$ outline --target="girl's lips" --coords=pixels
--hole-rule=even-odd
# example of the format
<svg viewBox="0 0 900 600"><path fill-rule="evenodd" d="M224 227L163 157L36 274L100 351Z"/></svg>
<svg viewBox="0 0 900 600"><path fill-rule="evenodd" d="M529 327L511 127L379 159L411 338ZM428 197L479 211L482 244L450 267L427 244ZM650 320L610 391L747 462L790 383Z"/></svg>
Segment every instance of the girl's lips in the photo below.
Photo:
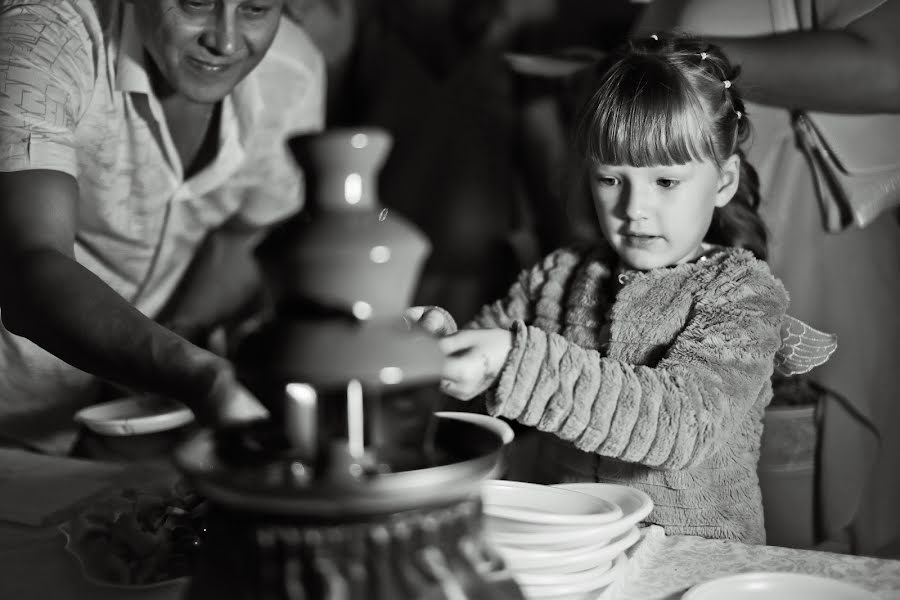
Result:
<svg viewBox="0 0 900 600"><path fill-rule="evenodd" d="M645 247L651 245L660 239L660 236L641 234L626 233L622 235L623 242L627 245L634 247Z"/></svg>

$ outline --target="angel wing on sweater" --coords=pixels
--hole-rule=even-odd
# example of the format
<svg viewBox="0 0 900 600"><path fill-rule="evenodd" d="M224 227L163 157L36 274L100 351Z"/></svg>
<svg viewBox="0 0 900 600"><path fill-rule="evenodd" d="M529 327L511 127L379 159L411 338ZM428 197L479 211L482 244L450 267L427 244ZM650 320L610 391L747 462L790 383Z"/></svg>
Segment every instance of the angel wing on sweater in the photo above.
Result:
<svg viewBox="0 0 900 600"><path fill-rule="evenodd" d="M789 315L785 315L781 325L782 345L775 355L775 371L781 375L788 376L806 373L827 361L836 349L837 345L837 336L817 330L804 322Z"/></svg>

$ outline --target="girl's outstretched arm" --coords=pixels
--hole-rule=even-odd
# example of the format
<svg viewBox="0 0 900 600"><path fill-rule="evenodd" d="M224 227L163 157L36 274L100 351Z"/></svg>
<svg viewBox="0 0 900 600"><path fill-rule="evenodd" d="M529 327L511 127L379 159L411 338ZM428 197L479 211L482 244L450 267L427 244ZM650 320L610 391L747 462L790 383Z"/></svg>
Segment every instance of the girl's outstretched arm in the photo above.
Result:
<svg viewBox="0 0 900 600"><path fill-rule="evenodd" d="M548 282L550 272L557 269L569 269L576 255L569 249L561 249L548 255L532 268L521 271L505 297L482 307L478 314L462 329L483 329L496 328L509 329L517 320L529 324L533 321L536 308L535 303L542 289ZM558 285L556 282L549 285Z"/></svg>
<svg viewBox="0 0 900 600"><path fill-rule="evenodd" d="M494 392L487 396L487 411L560 436L582 450L662 469L682 469L701 462L739 432L739 424L755 404L768 401L768 384L773 371L773 356L781 344L780 327L788 301L783 286L765 270L747 269L738 281L726 284L696 303L689 321L656 367L639 366L600 356L598 352L580 347L560 336L517 321L513 326L513 347Z"/></svg>

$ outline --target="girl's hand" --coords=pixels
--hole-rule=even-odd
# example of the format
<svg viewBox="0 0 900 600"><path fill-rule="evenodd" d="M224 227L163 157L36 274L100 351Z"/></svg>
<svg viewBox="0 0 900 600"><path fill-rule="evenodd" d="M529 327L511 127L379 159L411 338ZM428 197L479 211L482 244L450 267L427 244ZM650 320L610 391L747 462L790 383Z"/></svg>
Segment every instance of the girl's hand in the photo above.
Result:
<svg viewBox="0 0 900 600"><path fill-rule="evenodd" d="M444 367L441 388L447 394L461 400L469 400L484 392L495 383L505 363L512 346L512 333L504 329L486 329L482 330L465 330L440 340L440 346L447 357Z"/></svg>
<svg viewBox="0 0 900 600"><path fill-rule="evenodd" d="M416 323L432 334L441 337L453 334L457 332L457 326L455 321L447 310L437 306L417 306L406 309L403 314L403 317L410 326Z"/></svg>

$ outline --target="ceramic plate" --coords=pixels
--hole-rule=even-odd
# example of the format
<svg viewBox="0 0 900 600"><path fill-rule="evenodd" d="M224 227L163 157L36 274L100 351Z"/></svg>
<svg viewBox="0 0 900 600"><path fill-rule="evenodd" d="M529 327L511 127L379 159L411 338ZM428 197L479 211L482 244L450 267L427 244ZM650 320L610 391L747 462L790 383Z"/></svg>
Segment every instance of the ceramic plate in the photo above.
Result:
<svg viewBox="0 0 900 600"><path fill-rule="evenodd" d="M441 418L446 418L459 420L477 424L493 431L501 436L505 445L511 444L515 437L512 427L501 419L476 413L448 411L441 411L434 414Z"/></svg>
<svg viewBox="0 0 900 600"><path fill-rule="evenodd" d="M543 572L534 572L526 570L513 570L515 578L522 586L539 586L546 585L551 586L587 584L596 585L596 580L613 566L613 560L607 560L598 562L586 569L569 573Z"/></svg>
<svg viewBox="0 0 900 600"><path fill-rule="evenodd" d="M632 525L639 523L649 515L653 508L653 501L645 492L625 485L601 483L571 483L569 484L558 484L552 487L572 490L595 496L614 503L622 509L623 513L622 520Z"/></svg>
<svg viewBox="0 0 900 600"><path fill-rule="evenodd" d="M509 520L543 525L576 526L583 528L609 523L620 519L624 513L616 504L595 496L574 491L543 485L512 481L488 480L482 484L482 494L485 514Z"/></svg>
<svg viewBox="0 0 900 600"><path fill-rule="evenodd" d="M621 570L625 568L628 560L627 556L622 554L615 559L612 567L592 578L573 583L557 583L550 585L529 585L520 583L523 592L527 598L532 599L538 598L559 600L591 592L596 592L612 583Z"/></svg>
<svg viewBox="0 0 900 600"><path fill-rule="evenodd" d="M495 535L496 543L533 547L539 546L545 550L562 551L590 543L596 544L620 536L647 517L653 509L653 502L647 494L634 488L617 484L595 483L573 483L555 485L550 487L570 490L591 495L613 503L620 507L623 513L621 519L608 523L589 526L579 522L574 525L563 526L559 525L550 526L507 519L504 515L492 514L486 510L490 529Z"/></svg>
<svg viewBox="0 0 900 600"><path fill-rule="evenodd" d="M876 600L876 595L860 587L836 580L812 575L789 573L756 572L718 578L695 586L682 596L682 600L717 600L725 598L729 600L798 600L803 599L828 600Z"/></svg>
<svg viewBox="0 0 900 600"><path fill-rule="evenodd" d="M118 436L127 436L171 430L187 424L194 420L194 415L186 406L175 401L152 396L137 396L91 406L79 411L75 416L75 420L95 432L103 435Z"/></svg>
<svg viewBox="0 0 900 600"><path fill-rule="evenodd" d="M584 545L567 550L549 550L539 547L528 547L506 544L496 539L488 524L487 533L488 539L502 556L511 569L519 571L567 573L590 568L602 562L611 560L635 544L640 539L640 532L637 527L632 526L630 530L607 543Z"/></svg>

